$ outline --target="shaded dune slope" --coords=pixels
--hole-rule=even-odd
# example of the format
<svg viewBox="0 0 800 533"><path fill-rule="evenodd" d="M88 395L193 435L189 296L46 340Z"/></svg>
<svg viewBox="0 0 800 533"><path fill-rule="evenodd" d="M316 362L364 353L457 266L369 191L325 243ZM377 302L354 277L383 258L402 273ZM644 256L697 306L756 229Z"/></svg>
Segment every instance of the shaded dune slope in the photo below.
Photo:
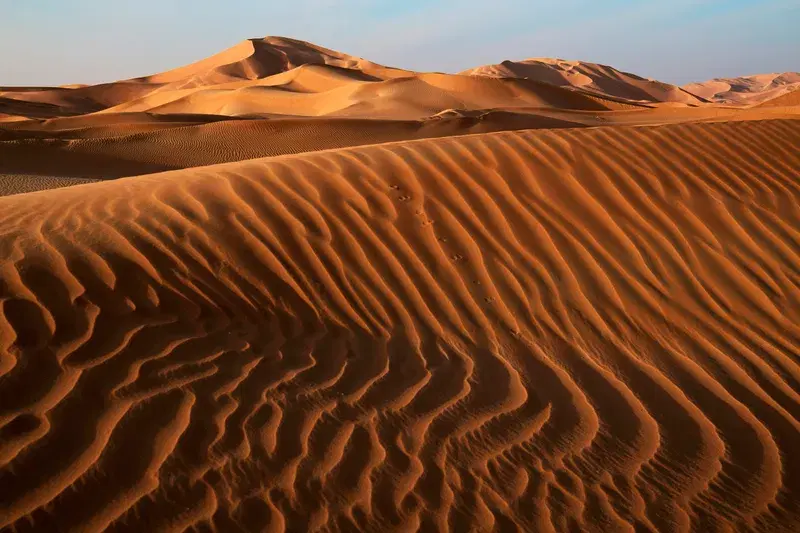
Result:
<svg viewBox="0 0 800 533"><path fill-rule="evenodd" d="M0 526L19 531L62 529L135 531L214 529L411 531L415 530L584 531L792 530L800 517L800 422L800 190L800 121L773 121L503 133L382 145L222 165L0 199L0 394Z"/></svg>

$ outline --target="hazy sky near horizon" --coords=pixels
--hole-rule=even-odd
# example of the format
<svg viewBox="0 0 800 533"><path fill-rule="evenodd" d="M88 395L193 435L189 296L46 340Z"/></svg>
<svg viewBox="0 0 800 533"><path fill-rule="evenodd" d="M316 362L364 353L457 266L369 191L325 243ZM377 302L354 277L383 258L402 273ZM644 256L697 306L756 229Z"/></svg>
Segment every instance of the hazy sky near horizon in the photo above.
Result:
<svg viewBox="0 0 800 533"><path fill-rule="evenodd" d="M111 81L156 73L202 59L247 38L277 35L293 37L388 65L417 70L455 72L483 64L533 57L556 57L604 63L635 74L680 84L712 78L771 72L800 71L800 0L561 0L557 1L523 0L129 0L0 0L0 85L54 85Z"/></svg>

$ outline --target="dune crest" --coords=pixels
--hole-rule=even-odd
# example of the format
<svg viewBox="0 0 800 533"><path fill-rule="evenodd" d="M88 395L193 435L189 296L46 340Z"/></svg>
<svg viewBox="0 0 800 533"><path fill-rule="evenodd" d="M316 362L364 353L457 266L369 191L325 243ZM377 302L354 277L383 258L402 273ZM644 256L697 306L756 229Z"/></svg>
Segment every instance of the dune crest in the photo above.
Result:
<svg viewBox="0 0 800 533"><path fill-rule="evenodd" d="M343 68L357 70L370 74L401 75L404 71L389 68L355 57L299 40L282 37L267 37L260 39L248 39L220 53L192 64L162 73L137 79L140 81L158 84L181 84L177 88L189 86L216 85L237 80L250 80L263 78L291 70L304 65L328 65Z"/></svg>

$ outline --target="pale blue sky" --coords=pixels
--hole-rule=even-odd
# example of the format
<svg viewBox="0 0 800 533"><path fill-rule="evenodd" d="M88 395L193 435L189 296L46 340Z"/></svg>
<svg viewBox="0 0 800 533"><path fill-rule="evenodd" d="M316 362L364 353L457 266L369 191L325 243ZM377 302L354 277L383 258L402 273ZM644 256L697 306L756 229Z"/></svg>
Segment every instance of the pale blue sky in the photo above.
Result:
<svg viewBox="0 0 800 533"><path fill-rule="evenodd" d="M455 0L0 0L0 85L47 85L102 82L151 74L202 59L247 38L275 35L295 37L385 64L411 69L453 72L488 63L542 56L600 62L641 75L679 84L716 77L782 71L800 71L800 0Z"/></svg>

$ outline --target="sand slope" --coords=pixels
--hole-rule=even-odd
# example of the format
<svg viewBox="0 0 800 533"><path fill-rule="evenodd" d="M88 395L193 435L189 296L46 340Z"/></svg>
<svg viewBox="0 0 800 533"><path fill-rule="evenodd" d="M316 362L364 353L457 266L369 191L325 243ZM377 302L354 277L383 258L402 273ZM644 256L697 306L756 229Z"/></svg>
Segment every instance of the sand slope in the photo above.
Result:
<svg viewBox="0 0 800 533"><path fill-rule="evenodd" d="M800 513L800 315L800 120L764 121L497 133L335 150L158 174L0 199L0 503L0 527L16 531L184 530L349 531L710 531L719 530L796 531Z"/></svg>
<svg viewBox="0 0 800 533"><path fill-rule="evenodd" d="M763 74L730 78L720 78L698 83L688 84L683 88L714 102L730 104L747 105L754 105L774 99L800 88L800 73L792 72L783 73Z"/></svg>
<svg viewBox="0 0 800 533"><path fill-rule="evenodd" d="M718 121L737 121L800 117L800 107L774 107L744 108L664 108L609 111L587 111L552 108L518 108L510 110L448 110L420 120L390 120L339 118L237 118L212 115L151 114L143 113L97 114L81 117L68 117L43 121L21 121L10 124L0 131L0 175L7 174L0 182L0 195L45 188L51 184L68 184L76 178L108 179L264 157L386 142L466 134L527 129L554 129L609 125L638 125Z"/></svg>
<svg viewBox="0 0 800 533"><path fill-rule="evenodd" d="M679 87L594 63L547 58L538 58L478 67L456 75L418 73L386 66L299 40L282 37L266 37L259 39L250 39L203 60L158 74L110 83L53 87L0 87L0 123L29 119L64 117L102 112L152 111L158 113L198 113L236 115L258 113L309 116L325 115L409 119L454 108L470 109L530 105L530 91L541 92L547 89L510 83L511 79L535 81L605 98L599 105L608 105L608 98L641 103L697 106L712 102L730 104L756 104L778 96L800 83L797 73L767 74L729 79L720 79ZM466 78L505 78L502 90L498 81L464 80ZM548 100L537 94L533 101ZM496 103L502 92L503 105Z"/></svg>
<svg viewBox="0 0 800 533"><path fill-rule="evenodd" d="M521 61L505 61L500 64L481 66L461 73L467 75L506 78L526 78L545 82L559 86L590 91L595 93L627 99L654 102L671 102L687 104L700 104L705 100L681 88L670 84L643 78L634 74L620 71L610 66L581 61L575 61L553 58L533 58Z"/></svg>
<svg viewBox="0 0 800 533"><path fill-rule="evenodd" d="M566 90L549 84L528 80L482 78L430 73L385 80L366 76L362 71L352 71L325 66L313 65L300 67L291 71L262 79L186 89L164 90L106 109L103 113L149 112L159 114L189 113L237 116L259 114L291 116L325 116L412 120L427 117L449 109L478 110L497 108L518 108L541 107L580 110L601 110L635 108L637 103Z"/></svg>
<svg viewBox="0 0 800 533"><path fill-rule="evenodd" d="M800 84L799 84L791 90L785 92L778 96L765 101L757 106L763 108L770 107L791 107L800 106Z"/></svg>
<svg viewBox="0 0 800 533"><path fill-rule="evenodd" d="M169 71L135 80L159 84L171 84L170 88L178 88L182 86L215 85L240 79L258 79L285 72L304 65L327 65L360 71L370 75L387 78L405 75L407 71L387 67L303 41L284 37L270 37L260 39L248 39L220 53L192 64Z"/></svg>
<svg viewBox="0 0 800 533"><path fill-rule="evenodd" d="M36 87L0 87L0 114L11 114L5 108L11 108L15 115L31 118L65 116L89 113L115 106L150 95L186 89L257 80L291 70L304 65L327 65L360 72L374 79L388 79L410 75L407 71L387 67L302 41L281 37L267 37L262 39L249 39L210 57L189 65L161 73L134 79L88 86Z"/></svg>
<svg viewBox="0 0 800 533"><path fill-rule="evenodd" d="M19 174L58 175L72 177L107 179L263 157L393 141L495 131L535 128L552 128L578 126L582 124L536 115L509 115L501 113L488 113L480 117L451 116L423 121L389 121L354 119L333 119L322 121L309 119L225 121L155 129L135 128L141 131L114 136L100 136L96 128L89 129L87 138L62 138L58 136L0 142L0 171ZM85 132L58 132L67 135L80 135ZM0 184L0 195L4 192Z"/></svg>

